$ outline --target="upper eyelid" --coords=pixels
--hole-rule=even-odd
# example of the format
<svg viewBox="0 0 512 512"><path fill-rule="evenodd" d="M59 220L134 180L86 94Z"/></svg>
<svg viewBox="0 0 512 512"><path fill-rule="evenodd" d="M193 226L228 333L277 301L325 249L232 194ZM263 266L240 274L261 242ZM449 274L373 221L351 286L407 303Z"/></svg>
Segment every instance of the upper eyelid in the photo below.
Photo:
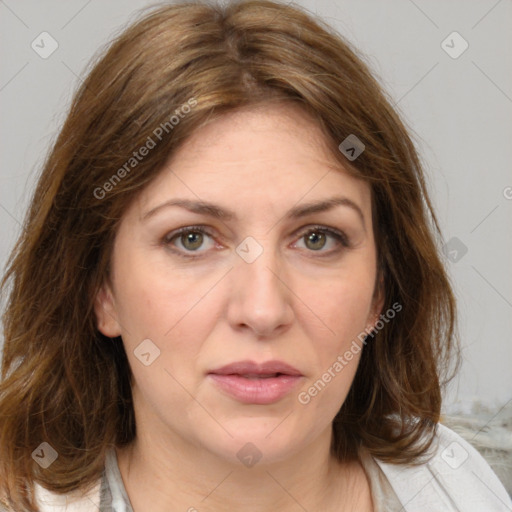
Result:
<svg viewBox="0 0 512 512"><path fill-rule="evenodd" d="M173 239L185 233L190 232L199 232L206 235L212 237L210 238L215 238L215 236L210 228L200 225L195 226L185 226L181 228L178 228L164 235L163 240L169 242Z"/></svg>
<svg viewBox="0 0 512 512"><path fill-rule="evenodd" d="M306 226L303 230L298 230L299 238L300 239L308 233L316 231L320 231L336 239L338 242L347 247L351 247L351 240L345 231L336 228L332 228L327 226L317 225Z"/></svg>

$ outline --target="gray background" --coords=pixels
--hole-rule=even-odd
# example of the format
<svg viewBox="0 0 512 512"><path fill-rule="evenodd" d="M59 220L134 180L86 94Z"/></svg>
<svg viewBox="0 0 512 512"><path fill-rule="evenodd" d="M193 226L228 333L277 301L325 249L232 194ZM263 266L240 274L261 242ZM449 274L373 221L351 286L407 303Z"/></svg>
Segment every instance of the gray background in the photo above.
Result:
<svg viewBox="0 0 512 512"><path fill-rule="evenodd" d="M451 387L444 406L446 412L468 414L486 408L496 417L512 399L512 274L511 270L512 236L511 224L512 202L512 4L510 0L429 2L420 0L366 1L300 0L300 4L333 25L360 49L411 129L429 176L431 193L449 249L449 270L455 286L460 312L460 330L464 348L464 365L458 378ZM90 1L0 1L0 33L3 63L0 72L0 140L2 159L0 170L0 265L4 266L9 252L18 234L36 176L64 118L72 95L89 59L128 22L134 20L139 9L151 3L140 0ZM48 31L60 47L49 57L43 60L30 46L42 31ZM440 45L453 31L458 31L470 46L455 60ZM448 41L455 51L461 47L459 41Z"/></svg>

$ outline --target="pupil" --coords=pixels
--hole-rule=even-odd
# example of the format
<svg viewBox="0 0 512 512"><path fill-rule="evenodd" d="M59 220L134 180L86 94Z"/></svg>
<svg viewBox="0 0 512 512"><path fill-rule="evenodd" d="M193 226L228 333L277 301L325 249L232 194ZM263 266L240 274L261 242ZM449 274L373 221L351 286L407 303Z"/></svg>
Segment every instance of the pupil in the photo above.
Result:
<svg viewBox="0 0 512 512"><path fill-rule="evenodd" d="M316 250L322 249L325 244L325 240L326 238L324 233L319 233L313 232L306 236L306 246L311 249Z"/></svg>
<svg viewBox="0 0 512 512"><path fill-rule="evenodd" d="M203 237L201 233L196 232L192 232L186 234L182 236L182 241L185 248L189 249L194 250L198 248L202 245Z"/></svg>

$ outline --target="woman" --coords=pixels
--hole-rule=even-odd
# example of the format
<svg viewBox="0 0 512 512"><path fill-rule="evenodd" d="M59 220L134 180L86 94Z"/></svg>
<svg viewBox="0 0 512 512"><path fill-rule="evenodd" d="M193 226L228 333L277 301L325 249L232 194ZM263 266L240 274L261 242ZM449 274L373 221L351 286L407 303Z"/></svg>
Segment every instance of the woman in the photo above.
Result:
<svg viewBox="0 0 512 512"><path fill-rule="evenodd" d="M214 7L201 3L159 7L121 34L84 80L39 180L20 240L16 245L2 286L11 287L4 319L5 341L0 392L0 478L5 510L221 511L308 510L506 510L511 500L480 454L453 432L439 424L442 388L458 365L454 298L437 249L439 230L414 147L404 127L365 65L334 31L297 8L259 0Z"/></svg>

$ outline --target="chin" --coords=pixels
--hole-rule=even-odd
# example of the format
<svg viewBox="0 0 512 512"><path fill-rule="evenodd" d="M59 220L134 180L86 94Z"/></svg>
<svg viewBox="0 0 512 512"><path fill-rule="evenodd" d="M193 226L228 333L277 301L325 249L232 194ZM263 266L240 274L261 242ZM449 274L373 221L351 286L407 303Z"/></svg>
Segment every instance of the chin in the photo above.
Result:
<svg viewBox="0 0 512 512"><path fill-rule="evenodd" d="M215 439L211 434L207 439L203 439L203 445L206 449L220 458L224 459L230 464L238 465L242 464L248 467L267 465L273 464L287 459L297 452L304 448L308 436L304 433L300 433L290 428L291 425L286 425L287 419L283 421L284 415L281 419L258 417L245 417L222 422L223 427L232 434L232 438L223 428L215 429Z"/></svg>

